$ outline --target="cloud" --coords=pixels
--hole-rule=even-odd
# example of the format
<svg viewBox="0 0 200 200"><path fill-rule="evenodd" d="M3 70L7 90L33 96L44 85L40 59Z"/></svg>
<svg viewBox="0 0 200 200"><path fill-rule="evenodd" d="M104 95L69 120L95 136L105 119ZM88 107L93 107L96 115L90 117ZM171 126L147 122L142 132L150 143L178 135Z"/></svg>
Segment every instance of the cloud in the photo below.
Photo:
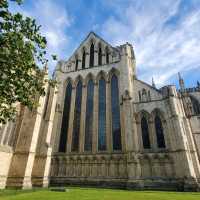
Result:
<svg viewBox="0 0 200 200"><path fill-rule="evenodd" d="M152 75L159 86L170 82L170 78L171 78L180 71L190 70L199 67L200 59L200 36L199 32L200 28L200 7L184 13L181 0L172 0L162 1L154 0L126 1L126 7L120 5L124 2L120 0L118 4L112 4L113 0L109 0L108 6L118 11L116 15L111 15L104 23L102 29L102 35L109 41L116 45L128 41L132 43L134 47L136 55L136 61L139 74L139 78L150 83Z"/></svg>
<svg viewBox="0 0 200 200"><path fill-rule="evenodd" d="M58 58L63 57L64 57L65 51L69 42L70 38L66 33L67 28L69 28L73 22L73 17L70 16L67 10L62 2L58 3L56 1L50 0L34 0L34 1L24 2L23 7L18 7L15 5L12 6L13 11L19 11L25 15L25 16L29 16L35 18L38 25L41 25L41 33L46 37L47 41L47 50L48 54L47 54L49 61L50 59L49 65L51 73L55 67L56 63L51 60L51 54L57 54Z"/></svg>

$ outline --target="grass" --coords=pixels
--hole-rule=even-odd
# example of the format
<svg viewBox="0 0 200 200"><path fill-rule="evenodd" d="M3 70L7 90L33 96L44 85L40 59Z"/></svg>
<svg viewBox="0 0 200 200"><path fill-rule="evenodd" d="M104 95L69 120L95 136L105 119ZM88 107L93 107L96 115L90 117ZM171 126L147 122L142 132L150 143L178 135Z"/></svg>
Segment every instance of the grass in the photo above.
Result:
<svg viewBox="0 0 200 200"><path fill-rule="evenodd" d="M43 189L31 190L0 190L0 200L200 200L200 193L187 193L175 192L141 191L134 191L105 189L83 188L67 188L69 189L65 192L57 192Z"/></svg>

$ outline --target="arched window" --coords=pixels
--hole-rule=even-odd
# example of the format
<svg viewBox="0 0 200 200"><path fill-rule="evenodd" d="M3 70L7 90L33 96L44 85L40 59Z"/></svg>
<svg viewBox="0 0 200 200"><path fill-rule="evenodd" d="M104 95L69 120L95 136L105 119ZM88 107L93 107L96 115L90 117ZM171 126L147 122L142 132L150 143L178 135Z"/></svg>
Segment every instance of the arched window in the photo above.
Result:
<svg viewBox="0 0 200 200"><path fill-rule="evenodd" d="M118 79L116 75L113 75L111 79L111 98L112 120L112 130L113 146L113 150L121 150L121 133L120 116L119 98L119 96Z"/></svg>
<svg viewBox="0 0 200 200"><path fill-rule="evenodd" d="M101 46L99 46L98 57L98 64L99 66L102 65L102 51Z"/></svg>
<svg viewBox="0 0 200 200"><path fill-rule="evenodd" d="M84 49L82 56L82 69L85 69L85 62L86 56L85 51Z"/></svg>
<svg viewBox="0 0 200 200"><path fill-rule="evenodd" d="M147 93L145 89L143 87L142 92L142 101L145 102L147 101Z"/></svg>
<svg viewBox="0 0 200 200"><path fill-rule="evenodd" d="M80 130L81 114L81 110L82 94L82 83L83 82L79 81L76 88L76 95L75 104L74 117L73 128L72 145L72 151L78 151L79 149L79 138Z"/></svg>
<svg viewBox="0 0 200 200"><path fill-rule="evenodd" d="M196 99L192 96L190 96L191 102L193 107L194 115L200 115L200 104L197 99Z"/></svg>
<svg viewBox="0 0 200 200"><path fill-rule="evenodd" d="M159 116L156 115L155 120L155 127L157 140L157 144L159 148L164 148L166 147L165 142L163 129L162 122Z"/></svg>
<svg viewBox="0 0 200 200"><path fill-rule="evenodd" d="M90 67L93 67L94 65L94 44L92 43L90 47Z"/></svg>
<svg viewBox="0 0 200 200"><path fill-rule="evenodd" d="M75 65L75 69L77 72L78 68L78 58L76 58Z"/></svg>
<svg viewBox="0 0 200 200"><path fill-rule="evenodd" d="M71 101L72 86L69 82L66 88L64 103L64 107L62 119L61 131L60 135L59 152L65 152L66 148L68 132L69 120L70 111Z"/></svg>
<svg viewBox="0 0 200 200"><path fill-rule="evenodd" d="M106 150L106 83L104 79L102 77L99 81L99 98L98 109L98 150L101 151Z"/></svg>
<svg viewBox="0 0 200 200"><path fill-rule="evenodd" d="M109 64L109 51L107 47L106 50L106 63Z"/></svg>
<svg viewBox="0 0 200 200"><path fill-rule="evenodd" d="M89 80L87 87L87 94L86 111L86 116L85 133L85 145L84 150L87 151L91 151L92 149L92 141L93 125L93 109L94 89L94 84L93 80Z"/></svg>
<svg viewBox="0 0 200 200"><path fill-rule="evenodd" d="M141 120L141 124L142 136L143 145L144 149L150 149L151 147L150 145L149 132L148 124L146 118L143 116Z"/></svg>

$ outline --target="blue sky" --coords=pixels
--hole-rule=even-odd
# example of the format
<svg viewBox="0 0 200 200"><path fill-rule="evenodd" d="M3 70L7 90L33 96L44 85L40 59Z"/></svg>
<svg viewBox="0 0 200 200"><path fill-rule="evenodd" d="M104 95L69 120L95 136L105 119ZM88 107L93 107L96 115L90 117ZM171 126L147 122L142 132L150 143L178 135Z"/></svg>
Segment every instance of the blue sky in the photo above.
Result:
<svg viewBox="0 0 200 200"><path fill-rule="evenodd" d="M137 73L138 78L150 83L153 76L158 87L168 84L177 84L177 73L180 71L185 80L186 85L189 87L196 85L196 81L200 79L200 0L24 0L24 4L20 7L12 3L10 8L14 11L18 11L22 12L26 15L36 18L38 24L42 25L41 32L46 36L48 43L48 50L49 54L57 54L59 59L67 59L91 30L95 32L103 38L113 46L128 42L132 44L136 55ZM49 64L51 73L57 63L51 61Z"/></svg>

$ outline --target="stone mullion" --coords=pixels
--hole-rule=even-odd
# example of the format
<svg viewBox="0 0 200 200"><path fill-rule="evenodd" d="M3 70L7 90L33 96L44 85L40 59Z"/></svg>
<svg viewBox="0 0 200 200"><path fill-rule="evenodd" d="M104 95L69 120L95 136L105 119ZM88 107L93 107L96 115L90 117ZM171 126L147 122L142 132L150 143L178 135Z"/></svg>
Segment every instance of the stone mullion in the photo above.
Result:
<svg viewBox="0 0 200 200"><path fill-rule="evenodd" d="M105 53L102 53L102 65L105 65L106 63L106 58Z"/></svg>
<svg viewBox="0 0 200 200"><path fill-rule="evenodd" d="M151 149L156 150L157 148L157 141L156 134L155 130L154 123L153 119L151 119L148 121L149 133L149 137L150 141Z"/></svg>
<svg viewBox="0 0 200 200"><path fill-rule="evenodd" d="M68 132L67 147L67 153L71 152L72 138L73 130L73 126L74 116L75 102L76 90L73 86L72 90L71 103L70 110L69 125Z"/></svg>
<svg viewBox="0 0 200 200"><path fill-rule="evenodd" d="M93 119L94 121L93 126L93 130L92 145L92 152L95 153L97 152L98 142L98 85L99 84L95 83L94 88L94 102L93 107L94 105L93 114Z"/></svg>
<svg viewBox="0 0 200 200"><path fill-rule="evenodd" d="M88 52L85 52L85 57L86 55L85 62L85 68L89 68L89 59L90 57Z"/></svg>
<svg viewBox="0 0 200 200"><path fill-rule="evenodd" d="M96 49L94 52L94 66L98 66L98 51Z"/></svg>
<svg viewBox="0 0 200 200"><path fill-rule="evenodd" d="M86 118L86 105L87 91L87 87L84 85L82 89L82 99L81 103L82 101L81 105L82 103L81 108L81 119L79 140L79 150L81 153L84 152L85 135L85 123L87 119Z"/></svg>
<svg viewBox="0 0 200 200"><path fill-rule="evenodd" d="M111 98L110 83L111 82L107 81L106 86L106 142L107 150L108 152L112 152L112 138L111 123Z"/></svg>

